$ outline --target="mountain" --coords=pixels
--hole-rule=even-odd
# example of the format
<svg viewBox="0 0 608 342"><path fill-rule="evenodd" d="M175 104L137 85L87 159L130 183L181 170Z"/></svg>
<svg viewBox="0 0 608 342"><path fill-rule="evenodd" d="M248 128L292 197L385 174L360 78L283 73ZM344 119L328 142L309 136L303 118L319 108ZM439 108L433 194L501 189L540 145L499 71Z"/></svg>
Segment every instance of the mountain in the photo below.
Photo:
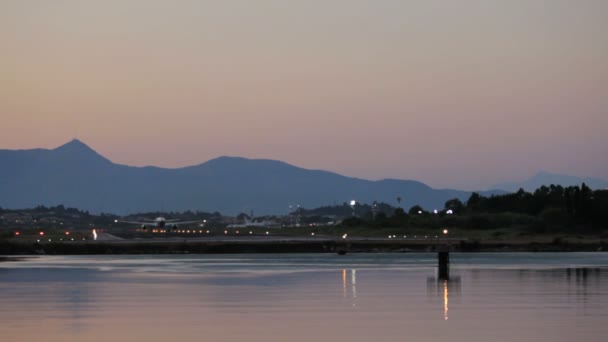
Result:
<svg viewBox="0 0 608 342"><path fill-rule="evenodd" d="M428 209L441 208L448 199L456 198L466 200L471 192L446 189L437 190L417 181L390 179L375 181L347 177L331 172L299 168L279 161L250 159L234 157L220 157L195 166L173 169L153 167L134 167L112 163L78 139L54 149L0 150L0 208L25 208L40 205L63 205L91 211L121 214L158 210L169 211L195 210L218 211L224 214L236 214L253 210L255 214L277 214L286 213L290 205L298 204L305 208L312 208L324 205L341 204L352 199L365 203L379 201L395 204L398 195L402 198L401 206L405 208L418 204Z"/></svg>
<svg viewBox="0 0 608 342"><path fill-rule="evenodd" d="M541 186L544 185L548 186L552 184L557 185L568 186L581 185L583 182L592 189L604 189L608 188L608 181L606 181L596 178L585 177L585 178L568 175L554 174L542 171L522 182L513 182L498 184L493 187L496 189L501 189L507 191L514 192L522 188L527 191L531 192L537 189Z"/></svg>

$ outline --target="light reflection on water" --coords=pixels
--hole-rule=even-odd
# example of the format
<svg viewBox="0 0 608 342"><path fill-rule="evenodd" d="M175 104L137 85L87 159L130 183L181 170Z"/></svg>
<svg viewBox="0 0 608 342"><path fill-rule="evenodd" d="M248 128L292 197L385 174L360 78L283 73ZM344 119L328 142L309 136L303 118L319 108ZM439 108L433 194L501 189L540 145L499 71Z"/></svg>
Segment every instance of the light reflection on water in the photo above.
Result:
<svg viewBox="0 0 608 342"><path fill-rule="evenodd" d="M3 341L123 341L132 340L163 341L308 341L312 340L363 341L392 341L398 339L433 341L440 339L483 341L536 341L540 340L567 341L577 339L602 342L608 332L608 268L608 254L594 253L553 254L549 253L515 253L511 254L453 254L450 280L437 280L435 254L375 254L340 256L329 254L300 255L133 256L42 257L20 262L0 263L0 335Z"/></svg>

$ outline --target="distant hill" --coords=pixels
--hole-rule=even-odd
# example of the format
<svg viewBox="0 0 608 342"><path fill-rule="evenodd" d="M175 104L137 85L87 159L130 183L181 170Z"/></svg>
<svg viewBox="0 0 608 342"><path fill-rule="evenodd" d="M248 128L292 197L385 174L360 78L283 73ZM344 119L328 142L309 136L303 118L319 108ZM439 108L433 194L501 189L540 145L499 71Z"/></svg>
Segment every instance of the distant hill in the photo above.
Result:
<svg viewBox="0 0 608 342"><path fill-rule="evenodd" d="M513 182L498 184L492 188L506 190L504 191L514 192L522 188L527 191L531 192L543 185L548 186L552 184L557 185L568 186L581 185L583 182L592 189L603 189L608 188L608 181L603 180L596 178L592 178L588 177L584 178L580 177L565 175L548 173L543 171L538 173L526 180L521 182Z"/></svg>
<svg viewBox="0 0 608 342"><path fill-rule="evenodd" d="M9 150L0 150L0 208L26 208L41 205L56 205L61 204L97 213L101 212L121 214L159 210L168 211L199 210L232 214L254 210L255 215L287 213L290 205L298 204L305 208L312 208L324 205L339 204L353 199L365 203L376 201L396 204L397 195L402 198L401 206L405 208L418 204L428 209L441 208L448 199L455 198L466 200L471 192L446 189L433 189L419 181L390 179L373 181L348 177L326 171L302 169L279 161L269 160L256 160L233 157L221 157L195 166L173 169L153 167L134 167L112 163L79 140L74 140L55 149ZM499 192L481 192L486 195Z"/></svg>

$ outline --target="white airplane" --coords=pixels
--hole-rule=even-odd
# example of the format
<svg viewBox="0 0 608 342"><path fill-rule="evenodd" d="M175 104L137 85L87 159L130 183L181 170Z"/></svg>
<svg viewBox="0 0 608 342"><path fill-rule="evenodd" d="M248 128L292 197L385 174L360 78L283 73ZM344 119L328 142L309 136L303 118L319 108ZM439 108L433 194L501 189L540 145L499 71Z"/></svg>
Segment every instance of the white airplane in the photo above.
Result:
<svg viewBox="0 0 608 342"><path fill-rule="evenodd" d="M155 228L164 229L167 225L171 228L175 229L180 225L199 223L204 221L179 221L179 219L173 219L169 220L163 217L158 217L154 219L144 219L144 222L124 221L119 221L123 223L134 224L140 225L143 230L147 230L147 228L151 226Z"/></svg>

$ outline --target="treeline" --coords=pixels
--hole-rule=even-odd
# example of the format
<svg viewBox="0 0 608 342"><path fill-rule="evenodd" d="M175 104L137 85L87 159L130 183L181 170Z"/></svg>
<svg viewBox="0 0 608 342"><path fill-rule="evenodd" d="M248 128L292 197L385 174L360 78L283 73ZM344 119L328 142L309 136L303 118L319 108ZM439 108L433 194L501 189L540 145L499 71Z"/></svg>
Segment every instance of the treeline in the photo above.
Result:
<svg viewBox="0 0 608 342"><path fill-rule="evenodd" d="M414 206L406 212L400 208L395 209L392 215L377 214L372 217L369 213L356 217L352 217L344 220L342 225L351 226L409 227L425 228L454 227L476 229L488 229L518 227L535 232L546 232L560 230L576 231L581 233L590 232L602 232L608 230L608 190L592 190L584 184L577 186L563 187L559 185L542 186L532 193L527 192L522 189L515 193L485 197L476 193L472 193L468 200L464 203L458 199L452 199L446 202L443 210L435 212L429 212L418 206Z"/></svg>

